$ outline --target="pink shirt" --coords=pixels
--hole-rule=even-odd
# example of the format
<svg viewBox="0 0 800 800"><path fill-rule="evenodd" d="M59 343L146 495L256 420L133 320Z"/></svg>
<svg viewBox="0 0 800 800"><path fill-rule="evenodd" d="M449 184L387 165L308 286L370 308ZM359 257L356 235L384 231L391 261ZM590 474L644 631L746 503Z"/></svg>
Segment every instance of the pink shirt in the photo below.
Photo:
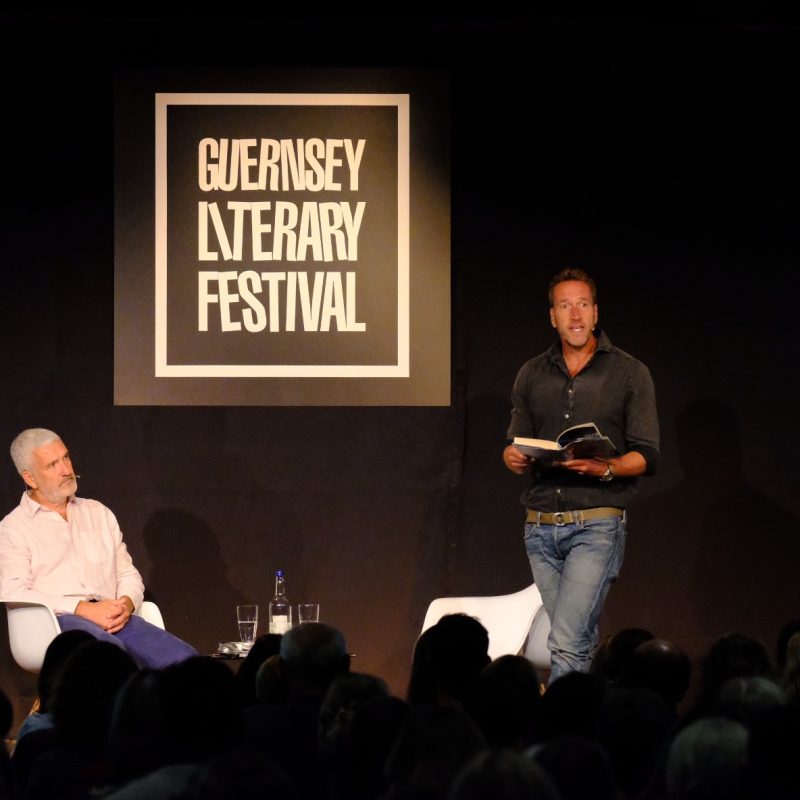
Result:
<svg viewBox="0 0 800 800"><path fill-rule="evenodd" d="M143 600L144 588L141 576L133 564L114 514L100 502L73 496L68 503L66 520L32 500L26 491L17 507L0 522L0 598L6 601L13 600L39 602L49 605L55 613L72 613L80 600L93 598L106 599L127 595L138 609Z"/></svg>

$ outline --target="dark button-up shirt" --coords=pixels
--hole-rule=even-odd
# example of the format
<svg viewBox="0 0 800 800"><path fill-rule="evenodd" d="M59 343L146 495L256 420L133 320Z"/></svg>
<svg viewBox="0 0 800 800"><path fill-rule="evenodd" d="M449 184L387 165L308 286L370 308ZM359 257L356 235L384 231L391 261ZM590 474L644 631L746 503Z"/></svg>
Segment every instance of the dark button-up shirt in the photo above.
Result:
<svg viewBox="0 0 800 800"><path fill-rule="evenodd" d="M654 474L657 466L659 447L659 432L653 381L647 367L627 353L612 345L607 336L597 329L598 345L589 363L575 377L570 375L563 357L560 339L548 350L524 364L518 373L513 387L511 421L507 433L509 440L516 436L555 440L562 431L575 425L594 421L602 434L610 438L621 454L636 450L645 458L647 475ZM526 508L547 512L582 509L603 506L626 508L637 491L637 478L618 478L605 482L557 467L542 468L535 464L531 469L531 482L520 499Z"/></svg>

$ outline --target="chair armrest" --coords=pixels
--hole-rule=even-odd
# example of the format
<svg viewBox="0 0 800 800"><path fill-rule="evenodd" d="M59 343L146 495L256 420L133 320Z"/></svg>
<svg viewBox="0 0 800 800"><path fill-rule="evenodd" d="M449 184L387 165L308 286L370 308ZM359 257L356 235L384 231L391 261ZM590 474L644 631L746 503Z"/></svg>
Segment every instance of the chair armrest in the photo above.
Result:
<svg viewBox="0 0 800 800"><path fill-rule="evenodd" d="M36 673L40 671L46 650L50 643L60 632L60 627L54 613L50 607L42 603L17 601L1 601L6 607L10 649L14 659L21 668L29 672Z"/></svg>
<svg viewBox="0 0 800 800"><path fill-rule="evenodd" d="M163 617L157 604L151 601L143 601L140 607L136 609L135 614L142 617L146 621L164 630L165 628Z"/></svg>

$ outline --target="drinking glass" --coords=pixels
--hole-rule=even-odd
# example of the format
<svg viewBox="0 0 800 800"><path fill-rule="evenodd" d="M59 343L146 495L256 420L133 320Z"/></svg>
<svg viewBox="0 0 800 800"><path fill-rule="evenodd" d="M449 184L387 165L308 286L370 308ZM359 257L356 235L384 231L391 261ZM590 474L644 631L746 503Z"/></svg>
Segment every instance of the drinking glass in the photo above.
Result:
<svg viewBox="0 0 800 800"><path fill-rule="evenodd" d="M298 604L298 623L311 622L319 622L319 609L320 607L318 603L305 603L301 604Z"/></svg>
<svg viewBox="0 0 800 800"><path fill-rule="evenodd" d="M246 653L252 646L256 636L258 620L258 605L237 605L237 620L242 650Z"/></svg>

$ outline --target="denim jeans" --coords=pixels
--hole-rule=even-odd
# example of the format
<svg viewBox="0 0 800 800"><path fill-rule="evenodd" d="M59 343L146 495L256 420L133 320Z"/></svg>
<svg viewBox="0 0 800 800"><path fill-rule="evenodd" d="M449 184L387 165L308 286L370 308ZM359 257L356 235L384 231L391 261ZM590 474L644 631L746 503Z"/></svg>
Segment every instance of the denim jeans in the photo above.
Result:
<svg viewBox="0 0 800 800"><path fill-rule="evenodd" d="M525 524L525 543L535 583L539 588L545 609L551 621L551 631L547 641L551 656L550 682L570 671L589 671L599 637L598 622L610 586L618 576L623 561L626 523L625 516L614 516L560 525L531 522Z"/></svg>
<svg viewBox="0 0 800 800"><path fill-rule="evenodd" d="M93 622L83 617L71 614L64 614L56 616L61 630L81 629L90 633L97 639L115 644L128 652L139 667L159 669L198 654L195 648L175 636L135 615L131 616L123 629L115 634L109 634Z"/></svg>

